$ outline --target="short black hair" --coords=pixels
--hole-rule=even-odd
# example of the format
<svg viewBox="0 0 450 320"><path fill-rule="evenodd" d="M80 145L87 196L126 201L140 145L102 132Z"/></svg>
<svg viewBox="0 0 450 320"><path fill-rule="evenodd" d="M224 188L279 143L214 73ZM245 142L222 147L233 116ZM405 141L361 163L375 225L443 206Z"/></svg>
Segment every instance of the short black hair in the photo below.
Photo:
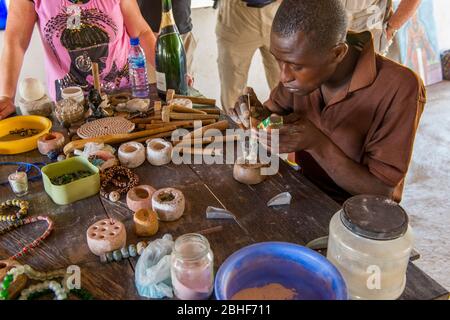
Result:
<svg viewBox="0 0 450 320"><path fill-rule="evenodd" d="M314 49L321 49L330 48L339 43L344 41L347 33L348 23L347 15L344 6L340 0L283 0L274 19L272 27L272 31L283 37L289 37L299 32L305 33Z"/></svg>

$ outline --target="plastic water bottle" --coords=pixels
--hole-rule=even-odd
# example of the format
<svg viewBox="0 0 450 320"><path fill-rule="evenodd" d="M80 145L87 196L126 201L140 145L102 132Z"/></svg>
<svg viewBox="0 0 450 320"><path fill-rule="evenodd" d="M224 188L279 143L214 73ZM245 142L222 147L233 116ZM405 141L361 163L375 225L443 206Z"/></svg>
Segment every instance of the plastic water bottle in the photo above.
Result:
<svg viewBox="0 0 450 320"><path fill-rule="evenodd" d="M132 95L137 98L148 98L150 94L150 88L148 80L146 61L145 54L141 46L138 38L130 38L131 47L129 57L129 67L131 87L132 91Z"/></svg>
<svg viewBox="0 0 450 320"><path fill-rule="evenodd" d="M6 26L7 14L7 8L5 0L0 0L0 30L4 30Z"/></svg>

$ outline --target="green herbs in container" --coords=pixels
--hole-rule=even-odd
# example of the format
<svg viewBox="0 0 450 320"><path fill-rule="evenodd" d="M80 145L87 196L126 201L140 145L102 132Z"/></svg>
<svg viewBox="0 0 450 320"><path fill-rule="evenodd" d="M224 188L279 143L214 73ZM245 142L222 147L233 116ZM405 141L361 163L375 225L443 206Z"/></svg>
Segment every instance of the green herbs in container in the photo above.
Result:
<svg viewBox="0 0 450 320"><path fill-rule="evenodd" d="M93 165L86 159L82 157L73 157L60 162L50 164L42 168L42 173L45 190L55 203L63 206L94 195L98 193L100 188L100 182L99 169Z"/></svg>

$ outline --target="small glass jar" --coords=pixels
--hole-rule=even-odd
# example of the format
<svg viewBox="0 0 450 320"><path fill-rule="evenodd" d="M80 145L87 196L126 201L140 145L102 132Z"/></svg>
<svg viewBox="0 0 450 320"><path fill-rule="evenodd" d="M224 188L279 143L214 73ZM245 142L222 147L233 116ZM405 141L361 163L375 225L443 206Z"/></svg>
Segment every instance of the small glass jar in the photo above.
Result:
<svg viewBox="0 0 450 320"><path fill-rule="evenodd" d="M327 258L336 266L345 279L351 299L376 300L388 300L397 299L404 292L406 281L406 272L413 245L413 239L412 230L408 223L408 217L405 211L395 202L387 198L378 196L356 196L346 201L342 209L333 216L330 223L330 232L328 244Z"/></svg>
<svg viewBox="0 0 450 320"><path fill-rule="evenodd" d="M15 194L16 196L21 197L27 194L28 192L28 180L26 172L18 171L14 173L13 173L8 176L8 180L10 184L12 190Z"/></svg>
<svg viewBox="0 0 450 320"><path fill-rule="evenodd" d="M176 297L182 300L204 300L209 298L213 290L214 275L213 264L214 257L207 239L203 236L199 234L186 234L179 237L175 242L171 257L171 271L172 283Z"/></svg>

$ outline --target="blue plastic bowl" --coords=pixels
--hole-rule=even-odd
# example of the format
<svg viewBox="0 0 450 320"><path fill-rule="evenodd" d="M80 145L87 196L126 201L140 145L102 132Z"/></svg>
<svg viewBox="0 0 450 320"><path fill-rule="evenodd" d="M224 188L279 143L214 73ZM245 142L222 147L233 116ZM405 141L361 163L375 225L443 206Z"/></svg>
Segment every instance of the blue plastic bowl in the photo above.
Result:
<svg viewBox="0 0 450 320"><path fill-rule="evenodd" d="M296 244L280 242L264 242L245 247L234 253L221 265L215 279L215 295L217 300L230 300L232 296L243 289L261 287L273 283L278 283L289 289L295 289L296 295L293 299L302 300L348 300L348 295L346 285L343 278L337 269L324 257L315 251Z"/></svg>

